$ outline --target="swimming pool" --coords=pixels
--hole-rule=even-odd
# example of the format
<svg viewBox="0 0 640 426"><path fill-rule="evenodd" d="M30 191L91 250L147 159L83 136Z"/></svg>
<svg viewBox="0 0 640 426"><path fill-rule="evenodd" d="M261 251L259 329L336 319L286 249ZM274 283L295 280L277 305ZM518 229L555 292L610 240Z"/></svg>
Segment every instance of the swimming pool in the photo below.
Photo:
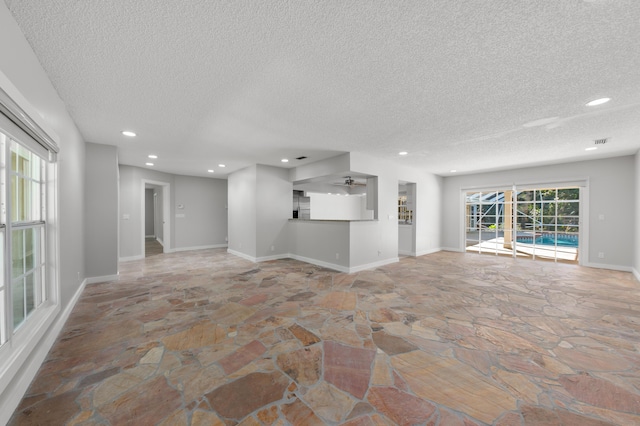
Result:
<svg viewBox="0 0 640 426"><path fill-rule="evenodd" d="M517 236L517 242L540 245L556 246L556 237L552 234L547 234L545 235L537 236L534 241L533 236ZM562 247L578 247L579 240L577 235L557 234L557 246Z"/></svg>

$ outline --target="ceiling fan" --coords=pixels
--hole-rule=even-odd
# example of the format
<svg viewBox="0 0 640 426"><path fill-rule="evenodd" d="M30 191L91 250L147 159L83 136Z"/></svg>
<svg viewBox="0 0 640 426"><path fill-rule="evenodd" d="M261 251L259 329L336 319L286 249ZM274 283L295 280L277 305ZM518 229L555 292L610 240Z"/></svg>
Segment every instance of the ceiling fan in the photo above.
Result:
<svg viewBox="0 0 640 426"><path fill-rule="evenodd" d="M365 186L366 188L366 183L359 182L355 180L350 176L345 176L344 179L345 179L343 183L333 183L333 185L340 186L346 186L351 188L361 186Z"/></svg>

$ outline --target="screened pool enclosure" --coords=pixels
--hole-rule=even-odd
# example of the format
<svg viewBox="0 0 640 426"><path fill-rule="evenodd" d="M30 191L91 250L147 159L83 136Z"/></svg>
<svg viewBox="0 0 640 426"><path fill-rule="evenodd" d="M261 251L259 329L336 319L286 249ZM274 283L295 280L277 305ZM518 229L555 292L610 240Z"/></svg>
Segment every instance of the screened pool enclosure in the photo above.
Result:
<svg viewBox="0 0 640 426"><path fill-rule="evenodd" d="M466 251L489 254L545 259L564 262L577 263L579 254L580 204L580 187L560 188L514 188L492 191L469 191L465 193L465 213Z"/></svg>

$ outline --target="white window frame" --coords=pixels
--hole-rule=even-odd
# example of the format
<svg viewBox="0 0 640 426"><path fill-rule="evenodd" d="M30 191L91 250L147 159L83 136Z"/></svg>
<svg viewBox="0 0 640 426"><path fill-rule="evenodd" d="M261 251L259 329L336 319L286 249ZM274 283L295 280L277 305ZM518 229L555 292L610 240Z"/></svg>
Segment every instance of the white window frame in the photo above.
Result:
<svg viewBox="0 0 640 426"><path fill-rule="evenodd" d="M31 311L25 312L21 322L16 325L14 320L15 312L15 304L9 301L5 302L9 305L8 314L12 319L6 326L10 331L6 334L10 336L29 321L33 313L41 307L48 299L48 288L47 283L49 279L46 275L46 262L48 250L46 246L47 232L47 210L46 206L47 190L47 159L43 158L23 144L10 136L4 145L4 158L12 161L5 160L5 168L0 179L4 184L1 190L6 191L4 197L5 203L4 210L0 216L6 230L5 262L14 256L14 245L15 231L25 231L31 228L38 237L33 240L33 265L28 271L25 267L20 276L14 277L13 262L7 267L5 263L7 288L6 295L13 300L14 296L14 281L27 278L31 274L35 282L33 306ZM14 184L14 177L17 183L20 178L29 185L28 218L13 217L16 212L13 202L16 197L9 195L13 192L20 192ZM29 154L31 170L26 174L14 169L12 165L14 151L18 160L24 152ZM33 157L40 159L37 178L33 177ZM38 184L38 193L33 193L33 182ZM26 255L22 262L26 268ZM25 296L23 309L27 309ZM23 241L23 251L27 245ZM37 204L31 204L37 198Z"/></svg>
<svg viewBox="0 0 640 426"><path fill-rule="evenodd" d="M583 266L589 265L589 219L589 195L590 181L589 177L574 177L565 179L519 181L507 183L478 186L461 186L459 189L459 245L456 251L464 253L466 250L466 192L485 192L498 191L505 188L515 191L521 188L568 187L576 187L580 189L579 196L579 205L580 217L578 225L579 229L579 254L578 265Z"/></svg>
<svg viewBox="0 0 640 426"><path fill-rule="evenodd" d="M4 239L3 253L4 257L3 279L5 297L2 301L5 305L3 322L6 341L0 347L0 389L4 388L18 370L13 361L16 357L27 356L40 339L60 309L59 302L59 288L56 274L57 268L48 266L56 262L57 252L56 247L50 243L56 239L49 219L55 222L55 203L51 203L51 198L55 199L55 185L56 163L45 159L42 181L46 190L42 202L45 206L43 221L37 223L29 223L28 226L41 226L46 247L44 247L45 259L40 260L44 268L44 276L41 277L45 287L42 292L46 293L46 300L40 302L37 306L18 327L14 329L12 307L11 284L11 234L14 229L26 229L22 224L12 223L10 216L11 207L10 184L11 180L10 151L11 140L21 143L20 139L29 136L21 133L17 128L6 129L11 126L4 121L0 121L0 131L7 136L4 148L5 152L5 163L1 171L3 184L0 190L5 191L4 195L6 216L3 223ZM54 210L50 211L52 205Z"/></svg>
<svg viewBox="0 0 640 426"><path fill-rule="evenodd" d="M43 180L47 189L42 201L46 209L45 225L44 229L46 246L45 273L44 281L48 298L30 315L28 320L13 331L13 319L10 315L10 309L5 309L4 326L10 331L6 343L0 346L0 424L8 420L12 410L16 407L44 359L58 332L51 332L51 328L60 312L59 260L58 209L57 199L59 180L56 160L58 149L57 136L42 119L38 113L4 75L0 71L0 128L3 133L34 152L38 152L46 160ZM5 223L3 249L3 257L9 260L8 251L10 227L8 217ZM11 285L9 273L10 267L5 260L3 274L5 290ZM8 164L2 171L8 179ZM7 183L0 191L7 194ZM10 294L4 299L10 304ZM4 159L10 162L10 157Z"/></svg>

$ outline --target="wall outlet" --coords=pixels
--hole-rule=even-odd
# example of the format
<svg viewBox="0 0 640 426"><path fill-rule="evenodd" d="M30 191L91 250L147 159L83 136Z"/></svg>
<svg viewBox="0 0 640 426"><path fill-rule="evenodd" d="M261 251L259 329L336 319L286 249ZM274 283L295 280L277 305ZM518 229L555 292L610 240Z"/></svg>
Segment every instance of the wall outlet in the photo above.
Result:
<svg viewBox="0 0 640 426"><path fill-rule="evenodd" d="M272 252L275 251L275 247L273 244L270 248L270 249Z"/></svg>
<svg viewBox="0 0 640 426"><path fill-rule="evenodd" d="M336 260L340 259L339 258L339 253L336 253L335 256Z"/></svg>
<svg viewBox="0 0 640 426"><path fill-rule="evenodd" d="M603 259L605 258L605 253L603 252L598 252L598 258Z"/></svg>
<svg viewBox="0 0 640 426"><path fill-rule="evenodd" d="M226 235L225 240L225 242L228 242L228 238Z"/></svg>

